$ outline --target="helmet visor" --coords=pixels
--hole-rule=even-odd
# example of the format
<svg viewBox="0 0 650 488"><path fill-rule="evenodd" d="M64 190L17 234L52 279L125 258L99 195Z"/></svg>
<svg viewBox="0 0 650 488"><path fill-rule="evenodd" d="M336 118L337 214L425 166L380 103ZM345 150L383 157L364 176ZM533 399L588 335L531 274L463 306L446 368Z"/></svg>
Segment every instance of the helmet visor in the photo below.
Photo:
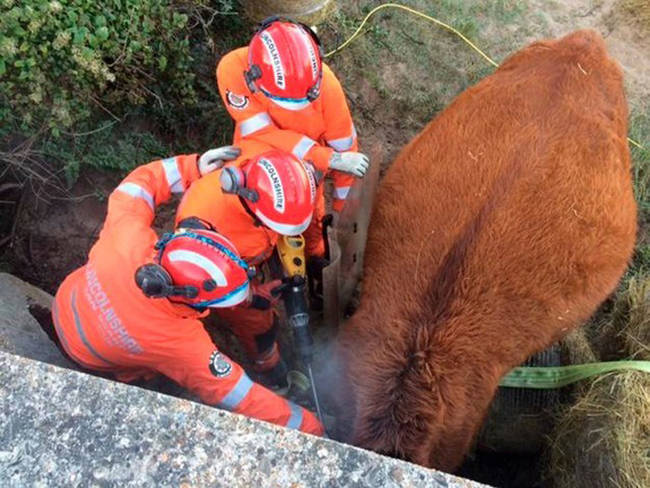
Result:
<svg viewBox="0 0 650 488"><path fill-rule="evenodd" d="M241 303L248 298L250 291L250 283L247 279L247 281L231 292L219 298L202 302L191 304L192 307L199 308L225 308L232 307Z"/></svg>
<svg viewBox="0 0 650 488"><path fill-rule="evenodd" d="M299 99L293 98L289 98L277 96L272 94L266 90L264 88L260 87L261 92L279 106L285 109L293 111L298 111L303 109L307 107L311 104L310 100L306 97L300 98Z"/></svg>

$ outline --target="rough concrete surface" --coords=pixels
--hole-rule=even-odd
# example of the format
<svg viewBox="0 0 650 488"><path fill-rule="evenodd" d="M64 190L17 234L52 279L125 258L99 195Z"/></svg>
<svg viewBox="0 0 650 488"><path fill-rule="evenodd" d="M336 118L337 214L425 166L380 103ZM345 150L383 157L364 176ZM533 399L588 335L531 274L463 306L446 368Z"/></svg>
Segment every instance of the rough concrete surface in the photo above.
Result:
<svg viewBox="0 0 650 488"><path fill-rule="evenodd" d="M0 486L98 486L165 486L342 487L475 487L483 485L338 443L292 431L199 404L0 352Z"/></svg>
<svg viewBox="0 0 650 488"><path fill-rule="evenodd" d="M51 308L53 297L41 290L7 273L0 273L0 351L4 351L56 365L67 367L75 367L69 361L65 359L29 311L30 305L35 305L47 310Z"/></svg>

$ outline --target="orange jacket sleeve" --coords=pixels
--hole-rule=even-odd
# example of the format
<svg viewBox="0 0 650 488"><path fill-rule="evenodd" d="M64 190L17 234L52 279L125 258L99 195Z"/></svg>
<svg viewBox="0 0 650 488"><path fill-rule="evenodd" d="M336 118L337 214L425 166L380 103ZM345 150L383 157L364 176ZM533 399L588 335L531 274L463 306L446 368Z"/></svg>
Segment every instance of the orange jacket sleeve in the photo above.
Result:
<svg viewBox="0 0 650 488"><path fill-rule="evenodd" d="M216 406L262 420L318 435L322 434L322 426L312 414L301 407L290 402L251 380L239 365L216 349L200 321L191 319L183 319L168 326L177 333L166 340L159 353L157 370L199 396L204 403Z"/></svg>
<svg viewBox="0 0 650 488"><path fill-rule="evenodd" d="M333 149L323 146L301 133L279 128L272 120L265 107L257 101L246 84L243 74L246 65L245 48L233 51L224 56L217 66L217 82L220 94L227 109L236 124L234 141L236 145L241 138L250 138L293 154L300 159L307 159L312 161L318 170L326 174L328 170L329 162Z"/></svg>
<svg viewBox="0 0 650 488"><path fill-rule="evenodd" d="M109 196L107 216L102 231L102 236L110 232L113 241L117 248L126 250L133 245L133 236L137 234L138 244L146 242L152 244L157 241L157 235L151 227L155 214L156 206L169 200L172 194L184 192L200 175L198 169L196 154L176 156L142 165L134 169Z"/></svg>
<svg viewBox="0 0 650 488"><path fill-rule="evenodd" d="M182 193L191 183L199 178L197 154L176 156L142 165L133 170L110 195L108 203L108 211L105 226L107 227L115 224L125 218L141 222L143 226L150 227L154 219L156 206L169 200L173 193Z"/></svg>
<svg viewBox="0 0 650 488"><path fill-rule="evenodd" d="M328 66L323 65L323 90L322 90L324 113L326 124L325 138L327 145L339 152L358 151L358 144L356 132L342 86L334 74ZM333 206L335 210L340 211L351 186L354 182L354 176L336 171L331 171L334 182L334 199Z"/></svg>

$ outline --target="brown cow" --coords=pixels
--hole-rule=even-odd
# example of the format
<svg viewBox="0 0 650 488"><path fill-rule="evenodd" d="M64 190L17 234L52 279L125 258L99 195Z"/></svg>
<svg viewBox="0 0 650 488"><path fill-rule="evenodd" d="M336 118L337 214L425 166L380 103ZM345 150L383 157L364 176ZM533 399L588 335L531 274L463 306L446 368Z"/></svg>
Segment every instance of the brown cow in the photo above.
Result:
<svg viewBox="0 0 650 488"><path fill-rule="evenodd" d="M403 149L384 178L376 200L367 247L363 295L359 309L342 330L336 342L343 400L339 412L344 439L363 447L448 471L457 468L470 448L502 376L531 355L547 347L589 317L615 287L633 252L636 229L636 207L632 189L627 134L627 111L620 68L607 55L602 39L593 31L578 31L561 39L534 43L509 58L496 72L462 94Z"/></svg>

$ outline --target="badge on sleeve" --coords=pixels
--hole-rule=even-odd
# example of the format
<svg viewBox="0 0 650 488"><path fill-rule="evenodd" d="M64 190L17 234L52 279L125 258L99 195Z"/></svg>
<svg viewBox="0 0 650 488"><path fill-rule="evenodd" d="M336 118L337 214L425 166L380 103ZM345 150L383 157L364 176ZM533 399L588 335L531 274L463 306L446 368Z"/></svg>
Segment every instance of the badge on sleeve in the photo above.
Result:
<svg viewBox="0 0 650 488"><path fill-rule="evenodd" d="M229 105L236 109L241 110L245 109L249 103L249 99L246 95L242 95L236 94L227 89L226 94L227 101Z"/></svg>
<svg viewBox="0 0 650 488"><path fill-rule="evenodd" d="M210 370L212 374L220 378L228 376L232 370L232 364L216 349L211 355L209 364Z"/></svg>

